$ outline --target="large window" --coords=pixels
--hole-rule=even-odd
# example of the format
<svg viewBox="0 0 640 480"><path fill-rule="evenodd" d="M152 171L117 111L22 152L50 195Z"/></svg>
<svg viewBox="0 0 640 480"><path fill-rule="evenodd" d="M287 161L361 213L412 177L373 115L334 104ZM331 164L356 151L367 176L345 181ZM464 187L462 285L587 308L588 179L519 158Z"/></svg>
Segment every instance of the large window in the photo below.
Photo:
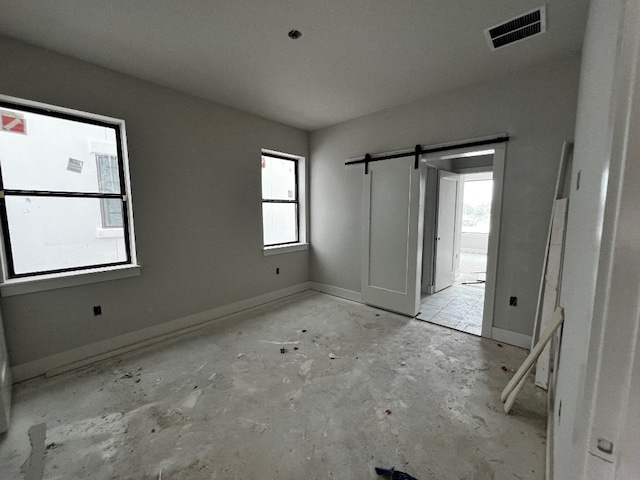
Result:
<svg viewBox="0 0 640 480"><path fill-rule="evenodd" d="M3 271L5 280L66 273L91 269L97 270L135 263L129 189L127 174L124 121L13 99L0 98L0 114L2 121L0 136L0 216L2 223L3 249ZM112 229L110 235L100 234L106 229Z"/></svg>
<svg viewBox="0 0 640 480"><path fill-rule="evenodd" d="M263 239L265 247L291 244L300 242L299 170L299 159L282 155L262 153L262 202L263 224Z"/></svg>

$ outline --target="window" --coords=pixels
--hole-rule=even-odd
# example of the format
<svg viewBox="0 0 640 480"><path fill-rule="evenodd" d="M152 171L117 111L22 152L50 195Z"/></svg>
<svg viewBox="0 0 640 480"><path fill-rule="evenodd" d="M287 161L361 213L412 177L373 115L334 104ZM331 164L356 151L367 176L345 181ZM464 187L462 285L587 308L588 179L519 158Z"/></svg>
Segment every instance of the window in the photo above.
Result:
<svg viewBox="0 0 640 480"><path fill-rule="evenodd" d="M135 265L135 257L126 152L124 121L6 97L0 97L0 219L2 223L3 251L2 265L5 283L15 279L40 279L62 274L81 273L85 270L98 271L120 266ZM121 229L121 235L98 235L101 229Z"/></svg>
<svg viewBox="0 0 640 480"><path fill-rule="evenodd" d="M262 200L263 222L263 238L265 247L295 243L299 242L298 197L298 161L293 158L262 153Z"/></svg>
<svg viewBox="0 0 640 480"><path fill-rule="evenodd" d="M263 241L265 249L278 249L284 252L283 247L303 244L306 238L304 215L304 165L304 158L263 150L261 159L262 185Z"/></svg>

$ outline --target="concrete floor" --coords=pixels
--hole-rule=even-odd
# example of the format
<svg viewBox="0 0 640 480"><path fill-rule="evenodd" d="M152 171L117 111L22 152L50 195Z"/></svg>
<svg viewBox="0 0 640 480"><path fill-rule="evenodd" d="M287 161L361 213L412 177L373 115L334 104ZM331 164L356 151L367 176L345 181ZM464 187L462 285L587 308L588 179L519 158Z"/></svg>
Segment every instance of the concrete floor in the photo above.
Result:
<svg viewBox="0 0 640 480"><path fill-rule="evenodd" d="M306 292L278 302L214 322L206 328L159 345L52 378L42 377L16 385L11 431L0 437L0 478L21 480L20 468L31 452L27 431L34 423L47 422L44 479L159 479L206 479L375 479L374 466L394 466L421 479L544 479L546 394L528 381L509 416L504 415L498 394L525 357L526 351L319 293Z"/></svg>

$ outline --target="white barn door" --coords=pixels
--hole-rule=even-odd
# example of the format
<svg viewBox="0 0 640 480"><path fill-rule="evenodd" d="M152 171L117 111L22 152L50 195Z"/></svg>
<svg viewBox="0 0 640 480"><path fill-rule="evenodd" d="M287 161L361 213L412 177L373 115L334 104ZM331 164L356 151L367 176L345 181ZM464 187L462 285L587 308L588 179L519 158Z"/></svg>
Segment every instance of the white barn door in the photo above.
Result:
<svg viewBox="0 0 640 480"><path fill-rule="evenodd" d="M364 303L413 317L419 313L421 273L422 256L424 179L421 168L414 168L414 157L408 157L370 163L368 174L364 174L363 215L362 299Z"/></svg>

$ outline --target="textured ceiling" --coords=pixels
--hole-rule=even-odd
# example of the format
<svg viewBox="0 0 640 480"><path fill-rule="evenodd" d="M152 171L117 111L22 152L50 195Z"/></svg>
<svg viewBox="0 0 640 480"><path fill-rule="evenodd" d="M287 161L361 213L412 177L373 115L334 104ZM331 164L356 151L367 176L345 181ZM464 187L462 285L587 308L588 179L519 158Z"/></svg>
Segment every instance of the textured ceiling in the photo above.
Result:
<svg viewBox="0 0 640 480"><path fill-rule="evenodd" d="M0 0L0 33L147 80L307 130L313 130L461 86L485 80L581 50L588 7L586 0L552 0L547 5L547 33L491 53L486 43L484 29L540 6L541 1L521 0L201 0ZM286 33L293 28L302 31L302 38L292 41Z"/></svg>

